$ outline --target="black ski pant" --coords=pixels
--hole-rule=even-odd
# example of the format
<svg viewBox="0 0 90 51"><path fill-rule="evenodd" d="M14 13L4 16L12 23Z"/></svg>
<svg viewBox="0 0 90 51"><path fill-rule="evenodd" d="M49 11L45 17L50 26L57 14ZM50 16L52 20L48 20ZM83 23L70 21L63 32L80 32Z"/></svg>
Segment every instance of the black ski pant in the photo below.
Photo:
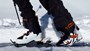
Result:
<svg viewBox="0 0 90 51"><path fill-rule="evenodd" d="M39 0L40 2L48 12L50 14L54 17L53 21L56 29L57 31L61 31L68 35L72 32L74 31L75 25L75 24L71 15L68 11L64 6L61 0ZM32 28L28 28L33 31L33 32L38 34L40 31L41 30L40 27L39 23L35 15L35 11L31 8L33 8L30 2L28 1L30 0L13 0L18 6L21 13L21 16L24 17L22 18L27 17L33 21L29 21L32 22L31 27ZM36 21L35 22L35 20L36 20Z"/></svg>

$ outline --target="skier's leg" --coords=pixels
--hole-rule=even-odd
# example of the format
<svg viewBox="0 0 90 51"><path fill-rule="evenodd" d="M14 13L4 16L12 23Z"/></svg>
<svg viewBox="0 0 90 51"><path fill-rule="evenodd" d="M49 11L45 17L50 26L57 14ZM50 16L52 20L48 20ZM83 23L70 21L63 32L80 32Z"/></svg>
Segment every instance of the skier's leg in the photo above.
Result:
<svg viewBox="0 0 90 51"><path fill-rule="evenodd" d="M28 1L30 0L13 0L18 6L21 13L21 15L23 18L23 24L25 28L29 29L29 30L34 32L36 34L40 33L41 31L38 21L37 15L36 17L35 15L35 11L31 8L33 8L30 2Z"/></svg>
<svg viewBox="0 0 90 51"><path fill-rule="evenodd" d="M30 30L26 33L18 38L16 39L23 39L24 38L24 36L31 36L30 34L32 31L34 35L36 36L36 33L38 35L38 34L41 34L41 31L37 16L35 16L35 11L32 8L33 8L30 2L29 2L29 0L13 0L18 5L19 8L19 10L21 12L21 15L23 19L23 25L26 28ZM34 38L31 38L34 39ZM29 32L30 32L30 33ZM33 37L33 36L32 36ZM30 38L29 39L30 39ZM26 41L25 41L26 42Z"/></svg>
<svg viewBox="0 0 90 51"><path fill-rule="evenodd" d="M58 32L59 31L60 31L64 32L64 36L61 37L61 41L60 39L58 43L57 44L57 45L63 43L63 41L69 38L70 34L70 33L74 33L75 25L75 24L71 15L68 11L64 6L61 0L40 0L41 4L45 7L49 14L50 13L53 17L54 15L54 20L53 20L56 28Z"/></svg>

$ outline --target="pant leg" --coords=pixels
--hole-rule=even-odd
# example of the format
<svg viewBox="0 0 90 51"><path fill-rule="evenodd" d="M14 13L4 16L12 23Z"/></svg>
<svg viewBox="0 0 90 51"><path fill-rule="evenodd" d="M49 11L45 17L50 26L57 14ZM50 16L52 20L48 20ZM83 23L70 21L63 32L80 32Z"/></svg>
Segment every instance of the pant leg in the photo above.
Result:
<svg viewBox="0 0 90 51"><path fill-rule="evenodd" d="M27 18L29 21L27 24L29 28L28 29L33 32L37 34L40 32L41 32L40 26L38 20L38 19L35 15L35 11L31 8L33 8L30 2L28 1L30 0L13 0L18 6L19 8L20 13L21 11L21 15L23 18Z"/></svg>
<svg viewBox="0 0 90 51"><path fill-rule="evenodd" d="M46 9L54 18L53 20L56 28L58 32L59 31L62 31L68 34L71 34L69 33L74 31L74 29L75 25L74 27L75 24L71 15L68 11L64 6L61 0L39 0L40 2Z"/></svg>

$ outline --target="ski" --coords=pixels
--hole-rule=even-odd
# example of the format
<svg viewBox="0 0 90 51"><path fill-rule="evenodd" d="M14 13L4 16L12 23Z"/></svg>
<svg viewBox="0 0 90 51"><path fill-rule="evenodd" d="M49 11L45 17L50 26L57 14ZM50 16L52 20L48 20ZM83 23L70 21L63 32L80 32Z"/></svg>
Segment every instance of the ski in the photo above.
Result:
<svg viewBox="0 0 90 51"><path fill-rule="evenodd" d="M22 46L31 47L81 47L86 46L90 46L88 43L83 42L79 42L75 43L72 45L70 45L72 46L64 45L57 46L49 43L52 41L46 41L48 42L44 43L40 41L34 41L34 40L28 43L24 44L18 44L14 42L11 40L10 40L12 44L9 45L12 46L14 45L16 47L24 47ZM56 43L55 42L55 44L56 44Z"/></svg>
<svg viewBox="0 0 90 51"><path fill-rule="evenodd" d="M24 44L19 44L15 42L10 39L11 43L16 47L24 47L22 46L31 47L48 47L53 46L49 43L52 41L46 41L48 42L44 43L41 41L34 41L34 40L28 43Z"/></svg>
<svg viewBox="0 0 90 51"><path fill-rule="evenodd" d="M16 47L24 47L22 46L31 47L49 47L53 46L58 47L71 47L78 46L82 46L78 44L80 43L78 42L82 39L76 39L78 40L72 43L74 44L70 45L66 44L58 46L51 44L51 42L52 41L48 40L45 42L44 43L41 39L41 41L37 41L33 40L25 44L19 44L15 42L10 39L11 43ZM54 44L56 44L55 42Z"/></svg>
<svg viewBox="0 0 90 51"><path fill-rule="evenodd" d="M21 47L27 45L25 44L18 44L10 39L11 43L16 47Z"/></svg>

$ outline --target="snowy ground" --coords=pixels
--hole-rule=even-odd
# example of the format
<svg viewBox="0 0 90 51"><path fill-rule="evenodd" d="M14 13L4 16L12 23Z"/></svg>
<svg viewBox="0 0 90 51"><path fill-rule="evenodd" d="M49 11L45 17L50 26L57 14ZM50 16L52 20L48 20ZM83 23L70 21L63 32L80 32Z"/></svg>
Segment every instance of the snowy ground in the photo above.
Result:
<svg viewBox="0 0 90 51"><path fill-rule="evenodd" d="M90 51L90 47L47 47L49 48L43 47L39 48L35 47L30 47L32 48L26 47L17 48L15 47L10 46L8 47L0 48L0 51Z"/></svg>

